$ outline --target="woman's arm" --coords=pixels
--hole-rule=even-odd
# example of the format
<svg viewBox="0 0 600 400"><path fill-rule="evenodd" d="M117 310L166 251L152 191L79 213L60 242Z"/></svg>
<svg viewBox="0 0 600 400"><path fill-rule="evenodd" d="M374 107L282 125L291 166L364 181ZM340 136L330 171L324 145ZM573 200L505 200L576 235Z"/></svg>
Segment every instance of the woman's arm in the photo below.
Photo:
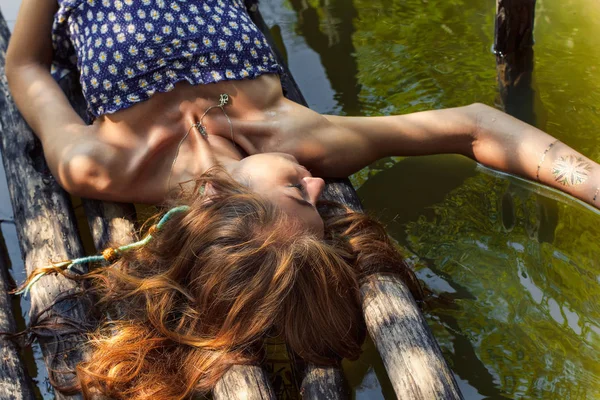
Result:
<svg viewBox="0 0 600 400"><path fill-rule="evenodd" d="M114 183L110 178L111 165L118 160L119 152L116 148L100 140L92 127L87 126L70 105L68 100L50 74L50 65L52 57L51 29L54 15L58 6L55 0L23 0L9 46L6 61L6 73L11 92L19 110L42 143L46 160L53 174L61 186L71 193L86 197L97 197L98 193L105 193L113 189Z"/></svg>
<svg viewBox="0 0 600 400"><path fill-rule="evenodd" d="M546 133L536 128L491 107L475 104L477 125L475 133L475 140L472 147L475 160L486 166L537 181L570 194L600 209L600 165L593 161Z"/></svg>
<svg viewBox="0 0 600 400"><path fill-rule="evenodd" d="M597 207L600 203L600 166L551 136L496 109L479 103L464 107L387 117L346 117L326 116L338 128L330 141L337 143L336 151L327 151L334 156L327 164L333 161L351 166L362 159L366 161L394 155L421 155L447 153L463 154L486 166L540 182L559 189Z"/></svg>

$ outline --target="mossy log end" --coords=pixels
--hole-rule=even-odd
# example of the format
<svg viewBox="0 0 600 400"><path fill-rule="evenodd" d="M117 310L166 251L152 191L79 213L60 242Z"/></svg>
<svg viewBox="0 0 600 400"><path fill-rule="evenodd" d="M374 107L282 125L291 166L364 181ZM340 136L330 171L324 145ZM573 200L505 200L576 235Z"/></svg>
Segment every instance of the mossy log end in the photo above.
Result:
<svg viewBox="0 0 600 400"><path fill-rule="evenodd" d="M0 399L7 400L34 400L35 398L31 385L31 380L27 377L25 369L20 359L18 346L9 338L4 336L0 336L0 379ZM11 299L8 293L9 288L8 259L3 238L0 233L0 332L5 333L16 333L16 325L12 311Z"/></svg>
<svg viewBox="0 0 600 400"><path fill-rule="evenodd" d="M7 45L10 37L10 32L3 17L0 14L0 126L1 132L0 143L22 256L28 273L53 261L83 256L83 249L78 236L75 221L68 196L55 182L45 162L41 145L19 113L10 95L4 69ZM84 330L92 325L88 310L88 300L81 295L80 285L60 275L50 275L42 278L31 290L31 324L37 327L34 332L39 342L51 381L58 387L69 388L76 384L74 368L84 358L85 350ZM81 395L67 391L62 393L57 391L56 399L80 399Z"/></svg>
<svg viewBox="0 0 600 400"><path fill-rule="evenodd" d="M361 288L364 316L368 330L381 356L398 399L433 400L451 400L463 398L455 380L443 357L441 351L408 288L400 279L392 276L374 276L368 278Z"/></svg>

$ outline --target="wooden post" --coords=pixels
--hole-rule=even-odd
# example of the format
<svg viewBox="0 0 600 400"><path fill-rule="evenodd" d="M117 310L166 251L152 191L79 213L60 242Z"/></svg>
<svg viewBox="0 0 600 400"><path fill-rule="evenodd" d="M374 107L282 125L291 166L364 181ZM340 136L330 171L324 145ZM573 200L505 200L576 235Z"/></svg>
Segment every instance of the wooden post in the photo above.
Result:
<svg viewBox="0 0 600 400"><path fill-rule="evenodd" d="M501 98L506 112L524 121L535 125L534 102L534 93L531 87L532 76L534 64L533 59L533 47L534 43L533 32L535 9L535 0L496 0L496 15L494 47L496 58L498 80Z"/></svg>
<svg viewBox="0 0 600 400"><path fill-rule="evenodd" d="M44 160L41 145L20 115L10 95L5 74L5 56L10 33L5 21L0 13L0 148L2 153L21 251L28 274L40 266L47 265L50 260L62 260L82 256L83 252L68 196L55 182ZM82 296L73 297L69 294L81 294L80 285L60 275L53 274L43 277L33 288L30 294L31 302L30 313L32 324L36 325L35 335L39 342L51 381L55 386L66 388L76 385L76 378L73 372L77 364L85 357L85 340L84 331L92 325L88 312L88 301ZM57 392L56 399L82 399L81 395L74 392Z"/></svg>
<svg viewBox="0 0 600 400"><path fill-rule="evenodd" d="M363 300L363 311L368 330L381 356L398 399L440 400L463 399L455 380L443 357L441 351L409 290L401 280L393 276L373 275L360 287Z"/></svg>
<svg viewBox="0 0 600 400"><path fill-rule="evenodd" d="M34 400L35 398L31 385L31 381L27 376L19 356L19 350L16 344L12 342L10 338L6 337L0 337L0 376L0 398L4 400ZM16 333L16 324L13 316L12 309L11 299L8 293L9 288L8 259L4 240L0 231L0 332L5 333Z"/></svg>

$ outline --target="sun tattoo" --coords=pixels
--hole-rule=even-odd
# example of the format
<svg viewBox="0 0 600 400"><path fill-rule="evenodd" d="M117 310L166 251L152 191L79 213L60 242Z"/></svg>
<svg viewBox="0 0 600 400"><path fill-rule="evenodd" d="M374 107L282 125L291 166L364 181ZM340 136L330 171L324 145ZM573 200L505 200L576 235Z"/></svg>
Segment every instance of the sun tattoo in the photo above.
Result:
<svg viewBox="0 0 600 400"><path fill-rule="evenodd" d="M557 159L552 165L552 172L557 182L565 186L575 186L583 183L588 179L591 168L590 164L582 157L570 155L568 156L563 156Z"/></svg>

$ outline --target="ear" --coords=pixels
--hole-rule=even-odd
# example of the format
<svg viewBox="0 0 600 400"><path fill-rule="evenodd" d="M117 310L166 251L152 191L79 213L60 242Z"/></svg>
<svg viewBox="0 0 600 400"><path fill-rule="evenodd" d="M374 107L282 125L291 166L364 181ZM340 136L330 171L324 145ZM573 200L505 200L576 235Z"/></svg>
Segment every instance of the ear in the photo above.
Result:
<svg viewBox="0 0 600 400"><path fill-rule="evenodd" d="M214 185L210 182L208 182L201 188L203 197L210 199L214 197L218 194L217 190Z"/></svg>
<svg viewBox="0 0 600 400"><path fill-rule="evenodd" d="M218 197L218 191L212 183L208 182L198 188L201 201L201 206L210 206L214 202L216 197Z"/></svg>

